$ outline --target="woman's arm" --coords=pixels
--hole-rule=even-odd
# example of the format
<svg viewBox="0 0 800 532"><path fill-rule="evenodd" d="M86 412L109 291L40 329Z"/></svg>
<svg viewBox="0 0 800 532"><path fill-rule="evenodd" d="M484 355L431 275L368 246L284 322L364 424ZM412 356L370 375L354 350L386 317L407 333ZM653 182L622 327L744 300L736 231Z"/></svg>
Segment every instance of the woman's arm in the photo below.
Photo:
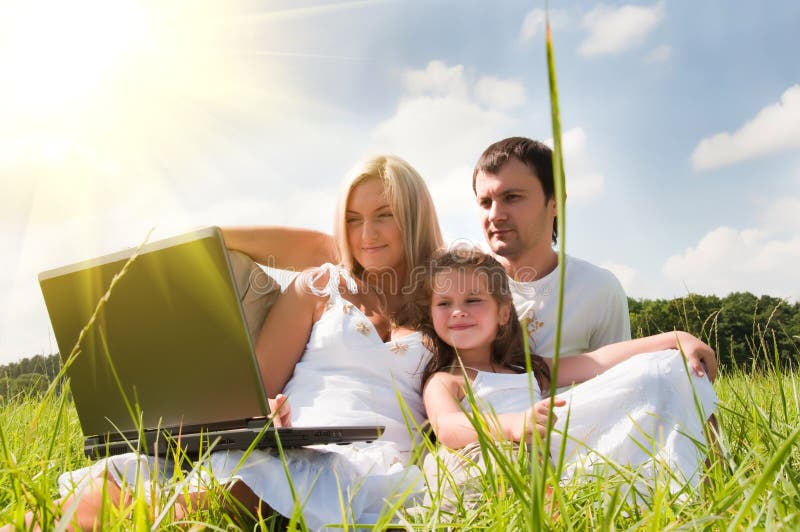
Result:
<svg viewBox="0 0 800 532"><path fill-rule="evenodd" d="M602 373L621 362L638 354L654 352L669 349L682 349L690 369L698 376L704 376L704 365L711 381L715 379L717 371L717 362L714 351L707 345L688 333L680 331L665 333L608 345L591 352L560 359L557 386L565 386L586 381ZM552 359L544 358L545 362L552 368Z"/></svg>
<svg viewBox="0 0 800 532"><path fill-rule="evenodd" d="M279 394L274 398L269 398L268 401L271 413L271 417L274 427L291 427L291 408L287 398L284 394Z"/></svg>
<svg viewBox="0 0 800 532"><path fill-rule="evenodd" d="M321 232L305 229L271 226L262 227L237 227L221 228L227 248L243 252L259 263L275 268L301 270L321 265L326 262L337 263L339 260L336 246L332 236Z"/></svg>
<svg viewBox="0 0 800 532"><path fill-rule="evenodd" d="M470 420L460 407L459 402L462 394L463 377L444 373L436 373L430 379L422 392L428 418L439 442L453 449L462 448L471 443L478 441L478 436ZM500 414L485 421L492 436L498 439L505 439L518 442L524 439L530 441L535 430L543 437L547 426L547 415L550 398L537 403L526 411L514 413ZM563 399L556 398L555 405L562 406L566 403ZM553 415L552 422L557 418Z"/></svg>
<svg viewBox="0 0 800 532"><path fill-rule="evenodd" d="M265 390L268 397L275 397L281 392L292 375L296 364L302 356L312 328L317 307L323 301L309 292L305 284L306 275L300 274L292 283L285 292L280 295L267 316L256 341L255 348Z"/></svg>

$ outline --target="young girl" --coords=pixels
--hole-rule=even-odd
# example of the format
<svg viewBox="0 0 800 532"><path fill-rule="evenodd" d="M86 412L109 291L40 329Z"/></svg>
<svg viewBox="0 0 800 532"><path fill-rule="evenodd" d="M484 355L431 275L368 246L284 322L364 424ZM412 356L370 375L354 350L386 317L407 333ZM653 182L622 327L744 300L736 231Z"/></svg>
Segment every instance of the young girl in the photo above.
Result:
<svg viewBox="0 0 800 532"><path fill-rule="evenodd" d="M467 480L480 474L482 457L466 397L469 386L489 430L493 438L514 442L531 441L535 431L544 438L547 428L550 398L542 400L541 390L548 390L553 361L532 354L533 402L529 377L526 373L522 330L513 306L506 273L495 259L475 249L442 251L433 257L420 299L416 303L418 325L433 356L423 372L423 397L427 414L439 442L445 446L436 456L427 457L425 470L431 490L438 485L433 473L443 465L468 500L470 495ZM710 382L698 369L689 378L679 346L690 359L710 357L710 348L686 332L668 333L606 346L593 352L560 359L556 386L584 383L555 398L550 456L558 457L564 434L564 421L569 417L565 459L566 476L574 475L579 467L587 472L597 463L610 461L635 467L656 458L668 466L671 488L678 489L684 480L696 484L703 455L693 441L704 441L703 427L717 400ZM703 414L699 416L694 397L698 398ZM470 472L470 464L479 466Z"/></svg>

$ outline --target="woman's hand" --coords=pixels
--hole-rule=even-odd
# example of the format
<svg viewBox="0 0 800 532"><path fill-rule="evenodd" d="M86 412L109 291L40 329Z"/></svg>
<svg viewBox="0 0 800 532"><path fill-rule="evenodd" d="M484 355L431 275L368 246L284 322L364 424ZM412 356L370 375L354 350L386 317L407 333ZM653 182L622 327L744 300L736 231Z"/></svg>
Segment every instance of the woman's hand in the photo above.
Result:
<svg viewBox="0 0 800 532"><path fill-rule="evenodd" d="M697 338L690 334L685 332L677 332L678 348L683 351L688 366L697 376L702 377L707 373L710 381L713 382L717 375L718 365L715 353L709 346Z"/></svg>
<svg viewBox="0 0 800 532"><path fill-rule="evenodd" d="M547 398L539 401L524 412L521 412L519 430L518 434L513 435L516 442L525 439L529 444L534 439L533 432L538 432L540 438L545 438L548 426L548 414L550 410L551 399ZM554 406L561 407L567 403L564 399L556 397L553 402ZM549 422L552 424L558 419L554 412Z"/></svg>
<svg viewBox="0 0 800 532"><path fill-rule="evenodd" d="M275 398L269 398L268 400L271 412L271 418L275 427L291 427L291 408L287 397L282 394L278 394Z"/></svg>

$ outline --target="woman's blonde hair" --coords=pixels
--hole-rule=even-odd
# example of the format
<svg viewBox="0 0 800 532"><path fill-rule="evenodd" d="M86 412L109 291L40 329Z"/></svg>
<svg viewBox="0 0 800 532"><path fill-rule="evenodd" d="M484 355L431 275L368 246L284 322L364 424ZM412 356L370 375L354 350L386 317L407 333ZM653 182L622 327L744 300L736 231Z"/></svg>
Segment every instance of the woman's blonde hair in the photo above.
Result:
<svg viewBox="0 0 800 532"><path fill-rule="evenodd" d="M378 155L366 159L357 164L346 176L339 199L334 228L334 235L343 265L357 276L363 274L363 267L355 261L347 239L346 214L347 204L354 188L370 179L379 179L382 183L395 219L399 226L403 240L406 265L406 275L410 276L415 269L423 266L437 248L442 246L442 237L434 205L427 187L420 175L409 163L394 155Z"/></svg>

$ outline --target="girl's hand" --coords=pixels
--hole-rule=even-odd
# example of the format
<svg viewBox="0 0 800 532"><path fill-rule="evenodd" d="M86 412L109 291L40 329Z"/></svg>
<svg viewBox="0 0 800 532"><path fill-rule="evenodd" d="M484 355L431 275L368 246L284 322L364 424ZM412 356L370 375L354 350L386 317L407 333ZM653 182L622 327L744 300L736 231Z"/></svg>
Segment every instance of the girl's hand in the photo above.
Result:
<svg viewBox="0 0 800 532"><path fill-rule="evenodd" d="M706 344L697 338L688 333L680 332L678 335L679 348L683 351L688 366L698 377L702 377L707 373L710 381L713 382L717 375L718 364L714 351Z"/></svg>
<svg viewBox="0 0 800 532"><path fill-rule="evenodd" d="M278 394L275 398L269 398L268 400L271 412L271 418L275 427L291 427L291 408L287 397L282 394Z"/></svg>
<svg viewBox="0 0 800 532"><path fill-rule="evenodd" d="M534 432L538 432L540 438L545 438L548 426L548 416L551 400L548 398L539 401L522 414L521 428L519 438L515 438L515 441L520 441L524 438L529 444L533 439ZM566 405L566 400L556 397L553 402L554 406L560 407ZM550 420L551 424L557 420L557 416L554 412Z"/></svg>

